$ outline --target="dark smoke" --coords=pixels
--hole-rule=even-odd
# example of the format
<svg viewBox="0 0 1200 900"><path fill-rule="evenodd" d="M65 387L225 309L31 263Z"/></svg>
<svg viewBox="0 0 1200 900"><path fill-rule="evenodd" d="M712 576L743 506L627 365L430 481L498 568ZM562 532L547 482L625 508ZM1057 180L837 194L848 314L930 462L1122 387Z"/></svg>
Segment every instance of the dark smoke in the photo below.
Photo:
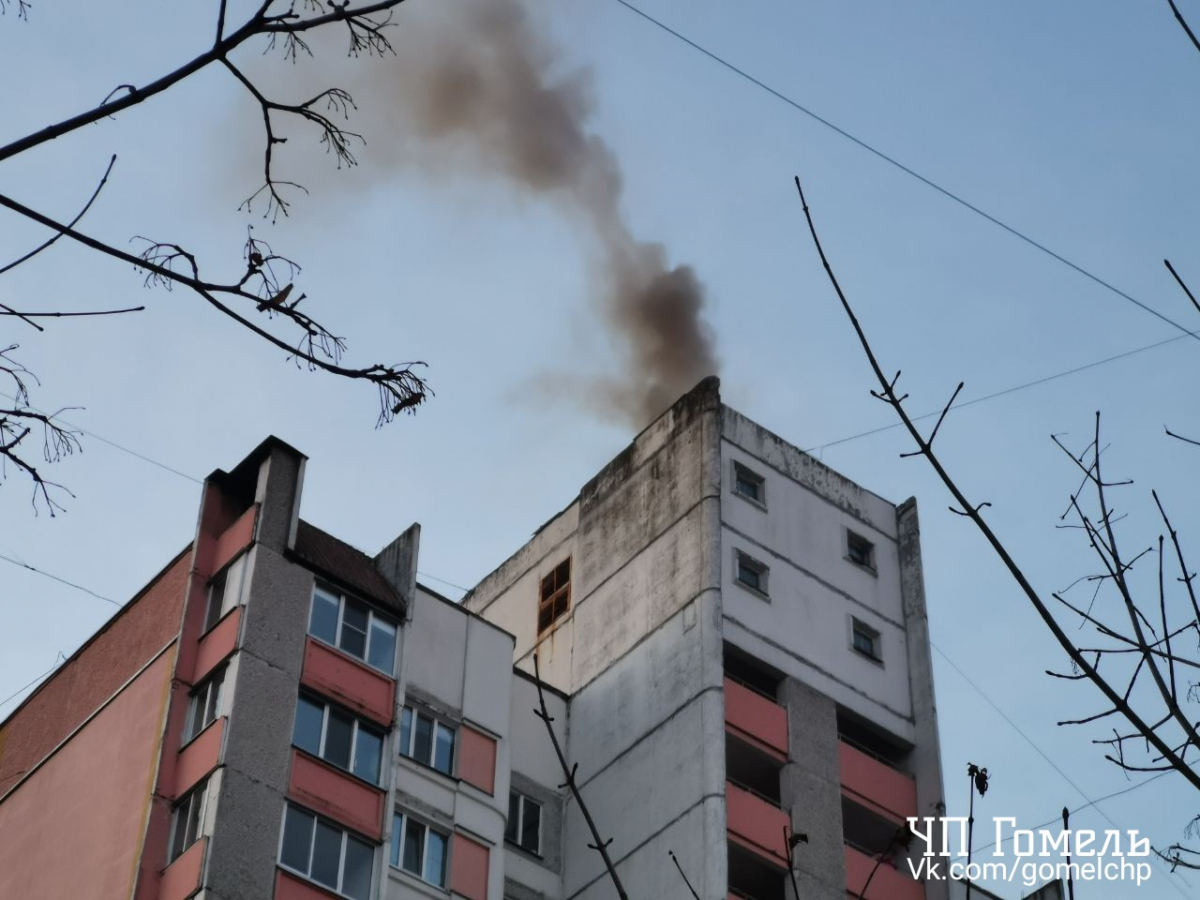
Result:
<svg viewBox="0 0 1200 900"><path fill-rule="evenodd" d="M689 266L669 268L662 245L635 240L620 211L622 178L612 149L585 127L592 111L587 74L557 75L553 53L518 0L441 0L435 3L403 5L392 34L399 62L382 66L366 63L355 68L359 77L373 80L353 86L370 140L362 155L367 166L420 164L448 175L480 172L499 176L533 194L561 202L592 234L603 285L600 308L629 357L621 378L590 387L597 404L643 426L702 378L717 371L712 335L703 320L704 288Z"/></svg>

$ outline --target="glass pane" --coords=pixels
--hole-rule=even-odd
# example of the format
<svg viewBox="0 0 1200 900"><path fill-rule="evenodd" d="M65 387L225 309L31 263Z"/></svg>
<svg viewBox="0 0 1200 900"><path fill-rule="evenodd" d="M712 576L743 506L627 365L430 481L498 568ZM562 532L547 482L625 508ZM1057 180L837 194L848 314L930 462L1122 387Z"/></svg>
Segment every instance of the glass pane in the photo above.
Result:
<svg viewBox="0 0 1200 900"><path fill-rule="evenodd" d="M203 804L203 793L205 789L202 785L190 795L186 808L186 826L184 831L183 848L190 847L198 837L200 825L200 816Z"/></svg>
<svg viewBox="0 0 1200 900"><path fill-rule="evenodd" d="M519 817L520 801L520 795L515 792L510 792L508 815L508 819L506 824L505 839L514 842L518 840Z"/></svg>
<svg viewBox="0 0 1200 900"><path fill-rule="evenodd" d="M440 887L444 885L445 871L446 845L446 837L434 831L428 830L428 844L423 875L425 880Z"/></svg>
<svg viewBox="0 0 1200 900"><path fill-rule="evenodd" d="M380 733L360 724L358 730L353 769L354 774L374 784L378 784L379 780L383 739Z"/></svg>
<svg viewBox="0 0 1200 900"><path fill-rule="evenodd" d="M318 820L316 827L316 835L313 848L313 858L310 876L313 880L337 890L341 855L342 831Z"/></svg>
<svg viewBox="0 0 1200 900"><path fill-rule="evenodd" d="M454 741L454 731L439 724L437 728L435 755L433 763L434 768L451 775L453 763Z"/></svg>
<svg viewBox="0 0 1200 900"><path fill-rule="evenodd" d="M210 584L208 602L203 630L207 631L219 620L225 591L226 572L222 572L212 580Z"/></svg>
<svg viewBox="0 0 1200 900"><path fill-rule="evenodd" d="M424 715L415 714L416 723L412 757L424 763L430 764L431 760L433 732L433 721Z"/></svg>
<svg viewBox="0 0 1200 900"><path fill-rule="evenodd" d="M420 876L425 830L425 826L419 823L409 819L406 825L404 839L402 868Z"/></svg>
<svg viewBox="0 0 1200 900"><path fill-rule="evenodd" d="M303 812L288 805L285 815L283 843L281 853L281 863L297 871L307 874L309 866L309 856L315 819L312 815Z"/></svg>
<svg viewBox="0 0 1200 900"><path fill-rule="evenodd" d="M412 710L408 707L404 707L402 711L400 734L399 751L401 755L411 756L410 748L412 717Z"/></svg>
<svg viewBox="0 0 1200 900"><path fill-rule="evenodd" d="M554 579L554 573L552 572L543 578L541 584L541 599L545 602L553 593L555 588Z"/></svg>
<svg viewBox="0 0 1200 900"><path fill-rule="evenodd" d="M205 714L205 723L213 722L220 712L220 701L226 669L222 668L210 679Z"/></svg>
<svg viewBox="0 0 1200 900"><path fill-rule="evenodd" d="M246 558L245 553L227 568L225 591L221 608L222 614L231 609L240 602L243 588Z"/></svg>
<svg viewBox="0 0 1200 900"><path fill-rule="evenodd" d="M368 900L372 881L373 857L373 847L368 844L347 836L341 893L355 900Z"/></svg>
<svg viewBox="0 0 1200 900"><path fill-rule="evenodd" d="M393 826L391 837L390 860L391 865L399 867L400 863L400 854L401 834L404 820L402 815L398 813L394 815Z"/></svg>
<svg viewBox="0 0 1200 900"><path fill-rule="evenodd" d="M369 649L367 663L387 674L393 673L396 639L396 631L395 626L372 616Z"/></svg>
<svg viewBox="0 0 1200 900"><path fill-rule="evenodd" d="M336 644L339 601L337 597L317 587L314 592L309 629L310 634L330 644Z"/></svg>
<svg viewBox="0 0 1200 900"><path fill-rule="evenodd" d="M186 719L183 742L189 741L199 733L203 719L204 703L204 698L202 694L197 694L192 697Z"/></svg>
<svg viewBox="0 0 1200 900"><path fill-rule="evenodd" d="M365 658L368 617L368 611L366 607L347 599L344 606L342 627L339 646L346 652L361 659Z"/></svg>
<svg viewBox="0 0 1200 900"><path fill-rule="evenodd" d="M293 738L293 744L315 755L320 755L320 743L324 709L323 705L314 702L305 697L301 696L298 701Z"/></svg>
<svg viewBox="0 0 1200 900"><path fill-rule="evenodd" d="M174 861L183 851L187 846L186 831L190 802L190 798L177 806L174 812L173 823L174 830L169 855L169 861Z"/></svg>
<svg viewBox="0 0 1200 900"><path fill-rule="evenodd" d="M327 723L323 758L335 765L345 769L350 769L353 726L354 720L350 716L330 708Z"/></svg>
<svg viewBox="0 0 1200 900"><path fill-rule="evenodd" d="M568 584L570 576L570 560L569 558L558 566L555 573L556 588L562 588Z"/></svg>
<svg viewBox="0 0 1200 900"><path fill-rule="evenodd" d="M527 799L524 803L524 809L520 842L521 847L533 853L539 853L540 818L541 806Z"/></svg>

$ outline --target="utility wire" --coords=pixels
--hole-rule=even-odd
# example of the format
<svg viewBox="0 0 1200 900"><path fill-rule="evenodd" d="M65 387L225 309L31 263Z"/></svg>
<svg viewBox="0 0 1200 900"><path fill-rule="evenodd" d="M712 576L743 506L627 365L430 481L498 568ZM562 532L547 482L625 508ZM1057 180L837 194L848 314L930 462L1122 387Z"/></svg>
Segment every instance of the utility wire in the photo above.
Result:
<svg viewBox="0 0 1200 900"><path fill-rule="evenodd" d="M1117 823L1103 810L1097 804L1108 797L1092 800L1075 781L1046 754L1036 742L1002 709L930 638L930 645L953 669L1017 734L1023 738L1051 768L1087 802L1078 809L1094 808L1114 829L1119 829ZM1158 775L1132 787L1108 796L1116 796L1136 789L1155 780ZM1187 896L1176 882L1168 878L1167 882L1172 885L1181 896Z"/></svg>
<svg viewBox="0 0 1200 900"><path fill-rule="evenodd" d="M19 567L43 576L89 595L95 598L119 607L124 605L111 599L73 582L2 554L0 554L0 559Z"/></svg>
<svg viewBox="0 0 1200 900"><path fill-rule="evenodd" d="M1200 330L1176 336L1050 375L1017 385L1009 387L993 393L955 404L949 408L952 411L994 399L1116 361L1179 341L1188 336L1200 336ZM903 423L898 421L890 424L809 448L805 452L810 453L819 452L831 447L900 427ZM942 410L911 417L913 421L928 419L941 414Z"/></svg>
<svg viewBox="0 0 1200 900"><path fill-rule="evenodd" d="M55 663L47 670L39 675L16 691L1 700L0 701L0 706L3 706L29 688L36 684L44 678L54 672L59 663L59 659L61 652L56 656Z"/></svg>
<svg viewBox="0 0 1200 900"><path fill-rule="evenodd" d="M1038 250L1176 329L1200 341L1200 335L1187 329L1179 323L1019 230L996 217L842 128L789 96L776 89L647 13L627 0L615 0L618 4L722 66L839 135Z"/></svg>

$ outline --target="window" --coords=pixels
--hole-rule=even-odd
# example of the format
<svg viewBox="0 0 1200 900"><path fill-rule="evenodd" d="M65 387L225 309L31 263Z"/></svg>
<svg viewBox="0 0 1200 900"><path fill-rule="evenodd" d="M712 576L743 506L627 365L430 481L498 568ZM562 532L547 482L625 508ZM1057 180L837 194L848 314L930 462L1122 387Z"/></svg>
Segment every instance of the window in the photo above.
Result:
<svg viewBox="0 0 1200 900"><path fill-rule="evenodd" d="M379 784L383 745L383 732L360 721L351 715L312 697L301 695L298 702L292 744L373 784Z"/></svg>
<svg viewBox="0 0 1200 900"><path fill-rule="evenodd" d="M846 558L854 564L874 571L875 567L874 554L874 544L857 533L846 530Z"/></svg>
<svg viewBox="0 0 1200 900"><path fill-rule="evenodd" d="M211 629L224 615L242 602L248 586L246 571L248 554L244 553L211 579L208 592L208 597L202 633Z"/></svg>
<svg viewBox="0 0 1200 900"><path fill-rule="evenodd" d="M448 775L453 775L455 729L412 707L407 706L402 709L399 751L401 755L414 759Z"/></svg>
<svg viewBox="0 0 1200 900"><path fill-rule="evenodd" d="M754 559L741 551L736 551L736 563L735 575L737 582L761 594L766 596L769 570L766 565Z"/></svg>
<svg viewBox="0 0 1200 900"><path fill-rule="evenodd" d="M226 669L222 667L192 691L186 717L183 743L189 742L214 721L219 714L223 683Z"/></svg>
<svg viewBox="0 0 1200 900"><path fill-rule="evenodd" d="M369 900L374 862L374 848L372 844L356 838L337 826L289 804L285 808L284 824L280 852L280 865L353 900Z"/></svg>
<svg viewBox="0 0 1200 900"><path fill-rule="evenodd" d="M851 643L854 650L867 657L877 662L882 662L881 641L879 632L857 619L852 617L852 634Z"/></svg>
<svg viewBox="0 0 1200 900"><path fill-rule="evenodd" d="M318 585L314 591L309 630L310 634L389 675L393 673L397 631L395 625L385 620L364 604Z"/></svg>
<svg viewBox="0 0 1200 900"><path fill-rule="evenodd" d="M542 578L538 611L538 630L539 634L545 631L568 611L570 598L570 585L571 559L568 557L551 572Z"/></svg>
<svg viewBox="0 0 1200 900"><path fill-rule="evenodd" d="M445 883L448 841L448 835L437 830L404 814L395 813L391 839L390 865L400 868L442 889Z"/></svg>
<svg viewBox="0 0 1200 900"><path fill-rule="evenodd" d="M510 791L509 812L504 839L532 853L540 855L540 839L541 805L528 797L515 791Z"/></svg>
<svg viewBox="0 0 1200 900"><path fill-rule="evenodd" d="M736 461L733 465L734 473L734 481L733 485L735 493L765 507L766 501L765 481L763 477Z"/></svg>
<svg viewBox="0 0 1200 900"><path fill-rule="evenodd" d="M207 781L204 781L176 804L173 810L168 864L180 856L198 839L202 827L206 795Z"/></svg>

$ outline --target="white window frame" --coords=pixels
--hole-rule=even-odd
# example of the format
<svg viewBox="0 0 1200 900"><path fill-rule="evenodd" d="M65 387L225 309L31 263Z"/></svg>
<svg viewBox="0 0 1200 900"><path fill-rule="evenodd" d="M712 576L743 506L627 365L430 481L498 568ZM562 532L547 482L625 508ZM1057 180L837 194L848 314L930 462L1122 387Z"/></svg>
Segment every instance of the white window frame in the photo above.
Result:
<svg viewBox="0 0 1200 900"><path fill-rule="evenodd" d="M375 859L376 845L369 841L353 835L344 827L332 820L323 817L305 808L285 802L281 822L280 836L276 857L278 868L296 875L323 890L330 891L344 897L348 897L343 891L345 875L346 851L348 840L352 837L369 846L372 852L371 877L371 885L368 891L368 897L372 896L375 883L376 857ZM310 874L314 855L317 825L322 822L341 833L338 868L338 884L336 888L332 888L312 878ZM284 842L288 808L294 808L313 819L313 826L308 849L308 872L301 871L283 862L282 853Z"/></svg>
<svg viewBox="0 0 1200 900"><path fill-rule="evenodd" d="M410 724L408 747L399 746L402 733L402 726L397 728L397 742L399 755L423 765L428 768L452 778L456 777L459 748L458 734L459 729L456 725L447 722L430 711L407 703L402 710L402 718L404 711L410 711L414 721ZM420 716L432 721L433 727L429 760L422 760L413 755L416 737L415 717ZM438 728L450 732L452 744L450 771L445 772L434 765L437 749Z"/></svg>
<svg viewBox="0 0 1200 900"><path fill-rule="evenodd" d="M763 510L767 510L767 500L766 481L765 477L739 461L735 460L732 463L732 493ZM740 479L757 484L759 497L751 496L739 490L738 486Z"/></svg>
<svg viewBox="0 0 1200 900"><path fill-rule="evenodd" d="M191 790L185 797L175 803L173 807L168 847L168 865L180 858L203 836L205 816L207 808L208 779L206 779ZM176 840L181 821L186 833L187 821L190 817L192 805L199 803L196 815L196 830L191 840L180 848L178 854L174 853Z"/></svg>
<svg viewBox="0 0 1200 900"><path fill-rule="evenodd" d="M882 635L880 631L861 619L851 615L850 620L850 647L857 655L883 667L883 658ZM872 644L877 654L870 654L858 647L855 641L855 633L861 633L870 638Z"/></svg>
<svg viewBox="0 0 1200 900"><path fill-rule="evenodd" d="M734 564L733 579L734 583L756 595L763 598L769 598L769 578L770 570L769 566L742 550L734 549ZM752 585L741 579L740 574L744 563L748 569L757 572L759 579L759 587Z"/></svg>
<svg viewBox="0 0 1200 900"><path fill-rule="evenodd" d="M190 743L220 717L224 695L224 683L228 666L222 665L213 672L198 686L190 693L182 744ZM197 707L207 707L215 681L216 682L216 697L212 699L213 716L193 730Z"/></svg>
<svg viewBox="0 0 1200 900"><path fill-rule="evenodd" d="M310 599L309 626L311 630L312 610L318 589L338 599L338 613L335 637L335 643L330 643L308 630L308 634L317 640L336 649L350 657L390 677L394 677L395 669L395 649L399 644L399 625L389 618L376 614L371 605L360 599L349 595L325 583L318 582L314 587L313 595ZM363 657L359 657L340 646L344 615L347 600L351 600L366 608L368 615L366 638ZM374 632L374 624L376 620L391 627L394 633L393 644L393 654L388 670L381 669L368 661L370 654L370 645Z"/></svg>
<svg viewBox="0 0 1200 900"><path fill-rule="evenodd" d="M531 852L540 857L542 849L542 841L543 825L545 821L544 812L544 804L517 790L510 789L510 794L514 794L519 798L516 834L516 840L509 840L506 835L506 841L516 847L526 852ZM531 850L523 845L520 839L523 833L525 810L527 805L537 806L539 812L536 850Z"/></svg>
<svg viewBox="0 0 1200 900"><path fill-rule="evenodd" d="M408 810L394 810L393 815L393 830L397 816L401 819L401 827L396 842L398 848L397 861L393 864L389 848L389 866L441 890L448 890L445 884L451 869L450 856L453 842L450 833L418 816L415 821L425 829L426 837L422 844L420 872L413 872L403 866L405 837L409 822L415 819ZM429 847L428 835L431 831L444 838L445 846L442 877L442 884L427 880L424 875Z"/></svg>
<svg viewBox="0 0 1200 900"><path fill-rule="evenodd" d="M319 751L315 754L320 760L369 784L380 787L380 781L372 782L353 771L357 748L359 731L361 720L347 710L338 709L352 719L352 729L349 766L343 767L324 756L330 714L332 705L327 701L315 695L302 693L300 698L322 707L322 721L319 742ZM386 754L386 732L381 728L367 725L380 734L379 780L383 780L384 775ZM295 723L292 736L293 746L307 753L311 752L295 743Z"/></svg>
<svg viewBox="0 0 1200 900"><path fill-rule="evenodd" d="M202 635L216 626L235 606L242 605L248 591L249 579L248 565L249 549L237 556L210 578L207 591ZM223 578L224 585L219 609L215 618L213 618L213 591L217 578ZM229 578L233 572L238 573L235 591L229 591Z"/></svg>

